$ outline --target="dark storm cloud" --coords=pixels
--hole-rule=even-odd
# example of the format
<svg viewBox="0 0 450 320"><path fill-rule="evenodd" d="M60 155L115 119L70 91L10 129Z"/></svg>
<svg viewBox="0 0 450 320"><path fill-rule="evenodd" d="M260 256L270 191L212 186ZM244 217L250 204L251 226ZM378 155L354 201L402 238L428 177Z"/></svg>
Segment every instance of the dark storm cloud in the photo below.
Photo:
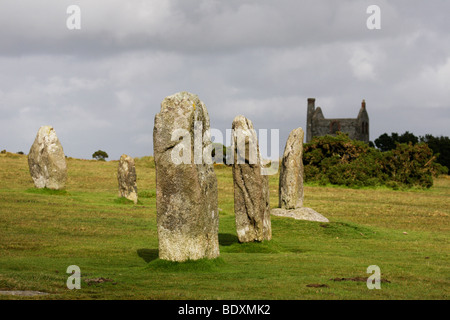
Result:
<svg viewBox="0 0 450 320"><path fill-rule="evenodd" d="M5 0L0 3L0 136L0 148L27 152L39 127L46 124L54 125L68 155L87 158L98 149L106 150L114 160L124 152L136 157L151 154L153 119L164 96L185 90L198 94L208 107L212 126L225 132L237 114L244 114L252 120L257 128L279 128L281 149L290 130L306 124L306 98L315 96L326 117L356 117L362 99L366 99L371 123L371 140L386 132L403 132L408 130L421 135L426 133L449 135L450 39L447 22L450 5L444 1L300 1L213 1L180 0L176 1L17 1ZM366 25L366 7L375 3L381 7L382 30L367 30ZM81 7L81 30L68 30L66 26L66 7L75 3Z"/></svg>

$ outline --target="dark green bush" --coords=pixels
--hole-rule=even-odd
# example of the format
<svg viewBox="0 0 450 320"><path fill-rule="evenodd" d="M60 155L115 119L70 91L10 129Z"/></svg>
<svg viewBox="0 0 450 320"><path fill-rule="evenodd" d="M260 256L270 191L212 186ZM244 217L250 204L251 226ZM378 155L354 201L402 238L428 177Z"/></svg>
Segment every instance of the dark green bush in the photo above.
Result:
<svg viewBox="0 0 450 320"><path fill-rule="evenodd" d="M442 166L435 164L436 156L433 155L433 151L424 143L413 144L410 142L409 144L397 143L396 149L383 153L383 163L384 169L388 174L391 181L397 182L402 185L411 186L417 186L429 188L433 185L433 175L437 174Z"/></svg>
<svg viewBox="0 0 450 320"><path fill-rule="evenodd" d="M109 157L109 156L105 151L99 150L97 151L92 154L92 158L100 161L106 161L105 159Z"/></svg>
<svg viewBox="0 0 450 320"><path fill-rule="evenodd" d="M396 149L386 152L382 152L361 141L351 140L346 134L338 133L337 136L314 137L312 141L304 146L304 155L305 181L316 182L322 185L328 184L343 185L351 187L356 187L386 185L393 188L417 186L428 188L433 185L433 175L445 172L445 168L435 163L436 157L428 146L422 143L416 144L397 144Z"/></svg>

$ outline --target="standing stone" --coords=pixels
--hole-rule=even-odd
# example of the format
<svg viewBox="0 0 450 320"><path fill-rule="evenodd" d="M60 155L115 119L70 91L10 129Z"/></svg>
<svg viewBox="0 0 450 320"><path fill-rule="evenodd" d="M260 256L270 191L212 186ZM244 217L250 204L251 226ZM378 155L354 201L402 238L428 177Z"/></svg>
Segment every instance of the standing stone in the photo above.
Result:
<svg viewBox="0 0 450 320"><path fill-rule="evenodd" d="M291 131L285 146L284 152L280 167L279 186L279 208L271 209L271 214L276 216L289 217L299 220L304 220L324 222L330 222L327 218L310 208L303 207L304 192L303 187L303 178L304 174L303 159L303 144L304 132L302 128L298 128Z"/></svg>
<svg viewBox="0 0 450 320"><path fill-rule="evenodd" d="M39 188L46 188L59 190L64 188L67 178L67 168L66 161L62 146L52 126L42 126L39 130L32 146L29 152L28 161L30 173L36 187Z"/></svg>
<svg viewBox="0 0 450 320"><path fill-rule="evenodd" d="M240 242L245 242L270 240L272 236L271 227L269 197L268 176L262 174L262 163L256 134L252 122L243 116L237 116L232 123L232 148L234 155L233 166L232 170L233 174L234 188L234 205L237 234Z"/></svg>
<svg viewBox="0 0 450 320"><path fill-rule="evenodd" d="M210 136L210 121L206 107L197 95L186 92L181 92L165 98L162 102L160 112L156 115L153 135L154 143L154 153L156 172L156 195L157 221L159 245L159 257L164 260L181 261L205 258L215 258L219 256L218 230L219 219L218 206L217 181L210 156L212 147ZM210 157L202 159L202 154Z"/></svg>
<svg viewBox="0 0 450 320"><path fill-rule="evenodd" d="M138 199L136 176L135 163L133 158L127 155L123 154L119 160L118 173L119 197L124 197L132 201L137 205Z"/></svg>
<svg viewBox="0 0 450 320"><path fill-rule="evenodd" d="M286 143L284 152L280 167L279 184L279 207L285 209L295 209L303 206L303 163L302 159L303 153L303 145L304 133L302 128L298 128L291 131Z"/></svg>

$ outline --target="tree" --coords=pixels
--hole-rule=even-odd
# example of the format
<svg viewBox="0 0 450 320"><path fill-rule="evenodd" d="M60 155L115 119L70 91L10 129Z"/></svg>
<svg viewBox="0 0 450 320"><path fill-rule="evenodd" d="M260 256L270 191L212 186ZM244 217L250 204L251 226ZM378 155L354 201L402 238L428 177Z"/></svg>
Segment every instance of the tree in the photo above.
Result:
<svg viewBox="0 0 450 320"><path fill-rule="evenodd" d="M390 137L387 133L382 134L379 138L378 138L374 141L377 148L384 152L388 151L393 150L396 148L396 144L399 143L404 143L408 144L410 142L414 145L418 143L420 139L413 134L407 131L404 134L400 135L397 133L391 133Z"/></svg>
<svg viewBox="0 0 450 320"><path fill-rule="evenodd" d="M404 143L408 144L410 142L414 145L418 143L420 139L413 134L407 131L406 132L398 137L398 142L400 143Z"/></svg>
<svg viewBox="0 0 450 320"><path fill-rule="evenodd" d="M425 142L433 152L438 157L436 162L450 169L450 138L446 136L435 137L430 134L425 135L420 137L420 142Z"/></svg>
<svg viewBox="0 0 450 320"><path fill-rule="evenodd" d="M380 137L374 140L376 147L383 152L391 150L395 148L395 142L393 138L386 133L385 133L381 135L380 136Z"/></svg>
<svg viewBox="0 0 450 320"><path fill-rule="evenodd" d="M105 159L109 157L107 153L105 151L99 150L97 151L92 154L92 158L100 161L105 161Z"/></svg>

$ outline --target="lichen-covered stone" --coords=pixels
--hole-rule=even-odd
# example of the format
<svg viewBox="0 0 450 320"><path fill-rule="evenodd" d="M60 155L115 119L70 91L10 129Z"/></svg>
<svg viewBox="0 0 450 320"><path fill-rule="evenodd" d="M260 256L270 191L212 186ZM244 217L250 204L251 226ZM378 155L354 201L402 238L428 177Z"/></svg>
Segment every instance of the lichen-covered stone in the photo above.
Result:
<svg viewBox="0 0 450 320"><path fill-rule="evenodd" d="M234 155L234 161L232 170L233 174L234 188L234 206L237 234L240 242L246 242L270 240L272 236L270 214L268 176L262 174L262 165L257 138L252 122L243 116L237 116L234 120L232 126L233 133L232 140L232 148Z"/></svg>
<svg viewBox="0 0 450 320"><path fill-rule="evenodd" d="M298 128L291 131L286 143L280 167L279 184L279 207L285 209L293 209L303 207L303 163L302 159L303 153L303 143L304 133L302 128Z"/></svg>
<svg viewBox="0 0 450 320"><path fill-rule="evenodd" d="M118 173L119 197L124 197L132 201L136 204L138 203L137 179L134 159L127 155L123 154L119 160Z"/></svg>
<svg viewBox="0 0 450 320"><path fill-rule="evenodd" d="M39 130L33 144L30 149L28 156L29 171L36 187L37 188L46 188L58 190L64 189L67 178L67 168L66 161L62 146L52 126L42 126Z"/></svg>
<svg viewBox="0 0 450 320"><path fill-rule="evenodd" d="M302 128L298 128L291 131L286 143L283 157L280 164L279 187L279 208L271 209L271 214L277 216L293 218L299 220L303 220L325 222L330 222L327 218L310 208L303 207L304 194L303 181L304 174L303 159L303 146L304 132Z"/></svg>
<svg viewBox="0 0 450 320"><path fill-rule="evenodd" d="M210 122L206 107L197 95L186 92L181 92L165 98L162 102L160 112L155 117L153 137L154 141L154 153L156 172L156 194L157 222L159 246L159 258L166 260L177 261L194 260L204 258L215 258L219 256L218 230L219 220L217 190L217 181L212 162L206 163L206 158L198 163L198 151L202 154L211 154L211 142L209 137ZM184 136L178 137L177 132L186 132ZM199 150L194 153L194 144ZM193 136L197 130L197 136ZM177 157L179 152L181 156Z"/></svg>

